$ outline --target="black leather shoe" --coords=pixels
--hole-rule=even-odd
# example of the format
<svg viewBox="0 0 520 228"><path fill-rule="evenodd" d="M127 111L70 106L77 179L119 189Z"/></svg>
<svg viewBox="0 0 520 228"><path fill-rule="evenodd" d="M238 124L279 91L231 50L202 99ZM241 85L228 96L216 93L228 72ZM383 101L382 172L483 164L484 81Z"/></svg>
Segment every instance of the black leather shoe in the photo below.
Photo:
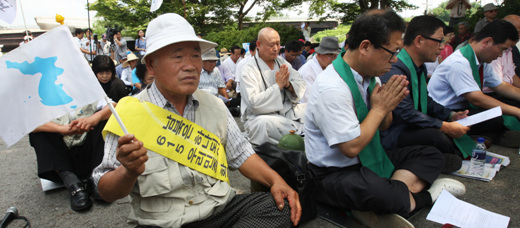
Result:
<svg viewBox="0 0 520 228"><path fill-rule="evenodd" d="M72 185L69 190L71 197L71 208L75 211L82 211L86 210L90 208L92 204L92 202L85 188L82 183L78 183L73 185Z"/></svg>

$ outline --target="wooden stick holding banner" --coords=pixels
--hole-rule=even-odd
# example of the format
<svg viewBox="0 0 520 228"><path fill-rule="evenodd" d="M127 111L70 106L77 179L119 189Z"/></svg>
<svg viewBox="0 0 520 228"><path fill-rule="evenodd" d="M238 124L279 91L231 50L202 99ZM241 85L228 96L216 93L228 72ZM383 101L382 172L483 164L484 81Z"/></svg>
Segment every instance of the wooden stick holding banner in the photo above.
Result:
<svg viewBox="0 0 520 228"><path fill-rule="evenodd" d="M109 98L106 96L105 95L105 99L112 113L116 119L121 128L125 134L129 134L128 130L127 130L118 114L111 102Z"/></svg>

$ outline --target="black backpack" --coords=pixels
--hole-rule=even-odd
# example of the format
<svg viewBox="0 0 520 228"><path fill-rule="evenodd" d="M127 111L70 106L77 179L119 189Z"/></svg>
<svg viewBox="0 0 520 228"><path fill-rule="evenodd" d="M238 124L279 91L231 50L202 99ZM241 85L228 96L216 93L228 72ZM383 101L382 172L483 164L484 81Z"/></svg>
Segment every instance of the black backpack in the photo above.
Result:
<svg viewBox="0 0 520 228"><path fill-rule="evenodd" d="M317 214L316 199L316 191L317 187L315 183L314 173L308 168L308 162L305 153L302 151L288 150L281 149L276 146L269 143L265 143L253 149L257 154L274 170L285 180L288 185L298 192L300 201L302 208L302 214L300 222L304 222L309 221L315 218ZM266 187L263 191L270 191Z"/></svg>

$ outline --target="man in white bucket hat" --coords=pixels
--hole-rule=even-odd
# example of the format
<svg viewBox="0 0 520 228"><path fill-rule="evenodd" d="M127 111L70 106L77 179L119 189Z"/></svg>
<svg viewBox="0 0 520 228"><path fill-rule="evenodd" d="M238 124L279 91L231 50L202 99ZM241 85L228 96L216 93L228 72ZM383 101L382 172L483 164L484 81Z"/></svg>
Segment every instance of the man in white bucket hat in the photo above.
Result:
<svg viewBox="0 0 520 228"><path fill-rule="evenodd" d="M213 48L208 51L202 54L202 70L198 87L199 89L204 90L215 96L222 98L229 99L226 89L226 85L222 79L220 71L216 68L216 64L219 57L217 57L216 50Z"/></svg>
<svg viewBox="0 0 520 228"><path fill-rule="evenodd" d="M107 201L113 201L130 195L132 209L128 219L137 223L139 227L287 227L298 224L301 212L298 194L287 185L284 180L259 157L242 135L233 118L223 103L213 95L197 89L202 66L201 54L216 46L216 44L197 37L191 25L183 18L177 14L169 13L160 16L150 22L147 29L147 52L143 59L150 73L155 75L155 81L135 97L128 97L121 100L117 107L123 123L131 134L123 134L115 120L111 119L105 129L105 155L101 165L97 167L93 174L93 178L99 190L100 196ZM237 169L247 177L271 187L272 196L267 193L236 195L234 189L230 187L227 172L228 163L230 168Z"/></svg>

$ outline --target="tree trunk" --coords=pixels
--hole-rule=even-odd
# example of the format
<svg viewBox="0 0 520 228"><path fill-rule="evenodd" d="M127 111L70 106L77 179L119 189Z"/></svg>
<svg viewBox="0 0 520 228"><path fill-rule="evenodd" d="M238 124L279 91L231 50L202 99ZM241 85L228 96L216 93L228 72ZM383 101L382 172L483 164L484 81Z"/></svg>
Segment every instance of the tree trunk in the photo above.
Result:
<svg viewBox="0 0 520 228"><path fill-rule="evenodd" d="M242 14L241 13L238 17L238 29L241 30L243 29L243 23L244 15Z"/></svg>
<svg viewBox="0 0 520 228"><path fill-rule="evenodd" d="M385 10L390 8L389 0L381 0L380 3L380 7L381 9L385 9Z"/></svg>
<svg viewBox="0 0 520 228"><path fill-rule="evenodd" d="M379 0L370 0L371 3L369 8L372 9L379 9Z"/></svg>
<svg viewBox="0 0 520 228"><path fill-rule="evenodd" d="M359 5L362 13L363 12L364 12L368 10L369 8L368 9L368 4L367 0L358 0Z"/></svg>

